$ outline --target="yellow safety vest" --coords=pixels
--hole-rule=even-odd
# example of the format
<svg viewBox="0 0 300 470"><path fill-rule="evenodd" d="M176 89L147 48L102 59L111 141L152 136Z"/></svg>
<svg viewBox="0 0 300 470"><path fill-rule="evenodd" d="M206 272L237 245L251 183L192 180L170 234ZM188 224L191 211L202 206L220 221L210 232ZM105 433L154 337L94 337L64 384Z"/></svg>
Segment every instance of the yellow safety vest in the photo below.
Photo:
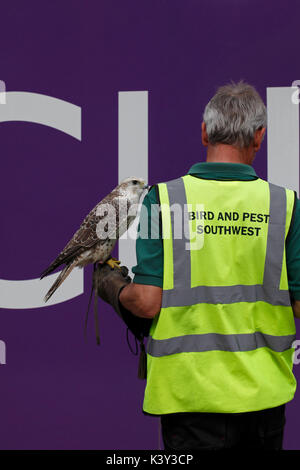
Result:
<svg viewBox="0 0 300 470"><path fill-rule="evenodd" d="M156 415L183 412L212 412L231 413L248 412L278 406L291 400L295 393L296 381L292 371L295 333L295 324L289 296L285 247L285 242L291 222L295 199L294 192L259 179L248 181L220 181L200 179L191 175L158 185L161 209L164 256L164 269L162 307L160 312L153 321L147 346L147 380L143 408L144 412Z"/></svg>

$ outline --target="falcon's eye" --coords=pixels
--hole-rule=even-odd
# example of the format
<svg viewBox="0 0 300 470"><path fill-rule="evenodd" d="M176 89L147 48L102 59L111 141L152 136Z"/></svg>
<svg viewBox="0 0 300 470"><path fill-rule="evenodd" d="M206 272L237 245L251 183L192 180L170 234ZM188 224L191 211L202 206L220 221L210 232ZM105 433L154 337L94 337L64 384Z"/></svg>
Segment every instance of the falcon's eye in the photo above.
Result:
<svg viewBox="0 0 300 470"><path fill-rule="evenodd" d="M132 184L133 182L133 185L137 185L138 183L138 181L137 180L133 180Z"/></svg>

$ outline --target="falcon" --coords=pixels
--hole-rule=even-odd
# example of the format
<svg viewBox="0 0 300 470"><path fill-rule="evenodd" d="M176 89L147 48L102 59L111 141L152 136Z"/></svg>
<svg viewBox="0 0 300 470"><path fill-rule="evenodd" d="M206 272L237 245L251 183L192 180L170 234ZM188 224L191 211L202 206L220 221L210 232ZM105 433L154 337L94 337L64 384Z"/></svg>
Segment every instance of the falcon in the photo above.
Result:
<svg viewBox="0 0 300 470"><path fill-rule="evenodd" d="M54 261L42 272L40 280L51 273L58 267L64 264L66 265L57 278L45 296L44 300L46 303L75 267L83 267L93 263L107 263L112 267L118 266L119 262L111 257L111 253L117 241L128 229L136 217L138 209L138 204L143 193L147 186L142 178L134 177L129 177L124 180L110 193L95 206L85 218L72 238Z"/></svg>

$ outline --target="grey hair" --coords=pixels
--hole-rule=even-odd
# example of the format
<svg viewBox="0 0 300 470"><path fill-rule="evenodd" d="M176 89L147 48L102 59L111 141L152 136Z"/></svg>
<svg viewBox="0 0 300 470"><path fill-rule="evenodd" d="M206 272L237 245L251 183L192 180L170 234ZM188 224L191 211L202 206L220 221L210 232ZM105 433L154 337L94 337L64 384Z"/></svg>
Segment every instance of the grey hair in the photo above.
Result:
<svg viewBox="0 0 300 470"><path fill-rule="evenodd" d="M235 146L240 148L249 146L253 142L255 131L267 125L267 112L265 104L254 87L240 80L237 84L233 82L219 88L216 93L205 107L203 118L208 136L209 143L214 144L221 143Z"/></svg>

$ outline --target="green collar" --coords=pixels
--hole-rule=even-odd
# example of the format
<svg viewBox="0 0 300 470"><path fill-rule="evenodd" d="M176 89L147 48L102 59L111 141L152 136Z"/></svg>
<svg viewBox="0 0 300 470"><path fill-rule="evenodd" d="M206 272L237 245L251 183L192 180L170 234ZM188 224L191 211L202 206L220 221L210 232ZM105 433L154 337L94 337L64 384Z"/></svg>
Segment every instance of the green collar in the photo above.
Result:
<svg viewBox="0 0 300 470"><path fill-rule="evenodd" d="M216 179L239 179L246 180L257 179L258 177L254 169L250 166L246 164L236 163L212 162L201 162L193 165L188 172L188 174L201 178Z"/></svg>

